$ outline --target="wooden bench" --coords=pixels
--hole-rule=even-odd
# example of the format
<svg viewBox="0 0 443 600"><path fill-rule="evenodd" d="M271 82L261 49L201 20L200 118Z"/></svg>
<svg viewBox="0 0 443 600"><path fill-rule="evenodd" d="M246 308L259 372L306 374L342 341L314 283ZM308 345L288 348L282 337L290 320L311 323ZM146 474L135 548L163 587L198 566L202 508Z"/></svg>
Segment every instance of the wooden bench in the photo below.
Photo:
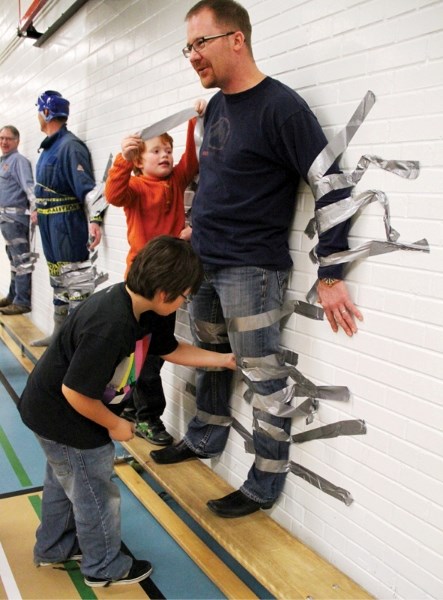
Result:
<svg viewBox="0 0 443 600"><path fill-rule="evenodd" d="M159 465L150 458L150 450L159 448L138 437L121 445L193 518L202 527L273 595L278 599L349 600L365 600L373 597L348 577L290 534L263 511L238 519L223 519L210 512L205 503L210 499L221 497L233 491L232 487L218 476L202 460L194 460L174 465ZM115 466L116 473L140 501L212 580L228 598L244 599L256 597L250 589L235 575L220 560L176 515L133 468L125 464ZM0 336L29 372L45 349L31 347L28 342L43 335L26 316L0 316Z"/></svg>
<svg viewBox="0 0 443 600"><path fill-rule="evenodd" d="M24 315L7 316L0 313L0 337L10 350L18 359L29 373L36 362L45 351L46 347L34 347L30 345L31 341L42 338L43 334L32 322L29 318Z"/></svg>
<svg viewBox="0 0 443 600"><path fill-rule="evenodd" d="M342 600L349 599L361 600L371 598L369 594L349 578L295 538L262 511L237 519L224 519L215 515L207 508L206 503L209 499L222 497L234 489L217 475L202 460L194 460L172 465L159 465L150 458L150 450L159 448L138 437L122 445L149 474L224 548L267 589L277 598L288 599Z"/></svg>

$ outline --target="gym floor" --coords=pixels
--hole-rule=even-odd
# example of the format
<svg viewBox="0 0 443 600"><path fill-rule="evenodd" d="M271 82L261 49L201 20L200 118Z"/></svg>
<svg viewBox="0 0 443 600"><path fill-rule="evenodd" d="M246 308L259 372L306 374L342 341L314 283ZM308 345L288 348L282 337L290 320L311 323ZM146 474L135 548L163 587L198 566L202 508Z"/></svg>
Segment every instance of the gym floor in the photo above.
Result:
<svg viewBox="0 0 443 600"><path fill-rule="evenodd" d="M32 558L35 531L39 521L40 499L44 475L44 455L32 432L23 425L16 408L16 403L26 383L27 372L0 339L0 588L0 599L19 600L20 598L34 600L70 598L154 598L208 600L226 598L221 592L132 494L116 476L121 493L122 540L125 550L137 558L150 560L154 568L151 578L137 585L90 589L85 586L77 563L38 568L33 565ZM143 477L193 531L263 600L273 597L183 511L145 472ZM116 456L126 456L126 451L116 444Z"/></svg>

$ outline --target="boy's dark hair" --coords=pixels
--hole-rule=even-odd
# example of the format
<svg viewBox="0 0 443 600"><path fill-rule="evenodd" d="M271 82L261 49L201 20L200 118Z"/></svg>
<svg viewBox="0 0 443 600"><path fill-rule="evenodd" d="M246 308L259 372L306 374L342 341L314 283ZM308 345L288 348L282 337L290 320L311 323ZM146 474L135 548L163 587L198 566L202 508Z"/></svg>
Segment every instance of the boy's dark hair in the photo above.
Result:
<svg viewBox="0 0 443 600"><path fill-rule="evenodd" d="M225 26L230 30L241 31L245 37L245 43L252 56L252 28L248 12L244 7L234 0L200 0L188 11L185 17L186 22L193 16L197 14L204 9L210 9L214 14L215 20L218 25Z"/></svg>
<svg viewBox="0 0 443 600"><path fill-rule="evenodd" d="M203 268L200 260L188 242L169 236L163 235L155 238L145 245L135 258L131 266L127 277L126 284L131 291L142 296L147 299L152 299L157 291L162 291L166 293L166 301L171 302L175 300L182 294L189 289L191 294L195 294L198 290L203 279Z"/></svg>

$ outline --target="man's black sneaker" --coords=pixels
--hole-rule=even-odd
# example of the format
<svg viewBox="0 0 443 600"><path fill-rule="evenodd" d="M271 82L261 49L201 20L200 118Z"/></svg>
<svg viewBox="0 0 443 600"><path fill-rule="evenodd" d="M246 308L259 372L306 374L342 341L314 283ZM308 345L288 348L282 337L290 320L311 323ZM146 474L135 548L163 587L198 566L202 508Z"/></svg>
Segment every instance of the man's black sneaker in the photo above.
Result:
<svg viewBox="0 0 443 600"><path fill-rule="evenodd" d="M163 423L159 416L142 422L137 422L135 431L137 435L156 445L163 446L170 445L173 441L173 437L167 432Z"/></svg>
<svg viewBox="0 0 443 600"><path fill-rule="evenodd" d="M131 568L127 574L119 579L115 580L100 579L89 576L84 577L85 584L91 587L106 587L112 585L126 585L140 582L150 576L153 569L151 563L147 561L134 559Z"/></svg>

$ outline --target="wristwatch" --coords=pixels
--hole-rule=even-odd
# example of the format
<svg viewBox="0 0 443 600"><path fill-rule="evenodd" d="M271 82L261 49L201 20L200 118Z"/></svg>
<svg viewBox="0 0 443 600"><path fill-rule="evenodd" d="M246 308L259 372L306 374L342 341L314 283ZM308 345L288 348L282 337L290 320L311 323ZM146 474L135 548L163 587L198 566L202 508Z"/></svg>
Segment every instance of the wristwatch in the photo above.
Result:
<svg viewBox="0 0 443 600"><path fill-rule="evenodd" d="M327 277L328 278L320 278L320 281L326 285L330 287L331 287L341 280L340 279Z"/></svg>

